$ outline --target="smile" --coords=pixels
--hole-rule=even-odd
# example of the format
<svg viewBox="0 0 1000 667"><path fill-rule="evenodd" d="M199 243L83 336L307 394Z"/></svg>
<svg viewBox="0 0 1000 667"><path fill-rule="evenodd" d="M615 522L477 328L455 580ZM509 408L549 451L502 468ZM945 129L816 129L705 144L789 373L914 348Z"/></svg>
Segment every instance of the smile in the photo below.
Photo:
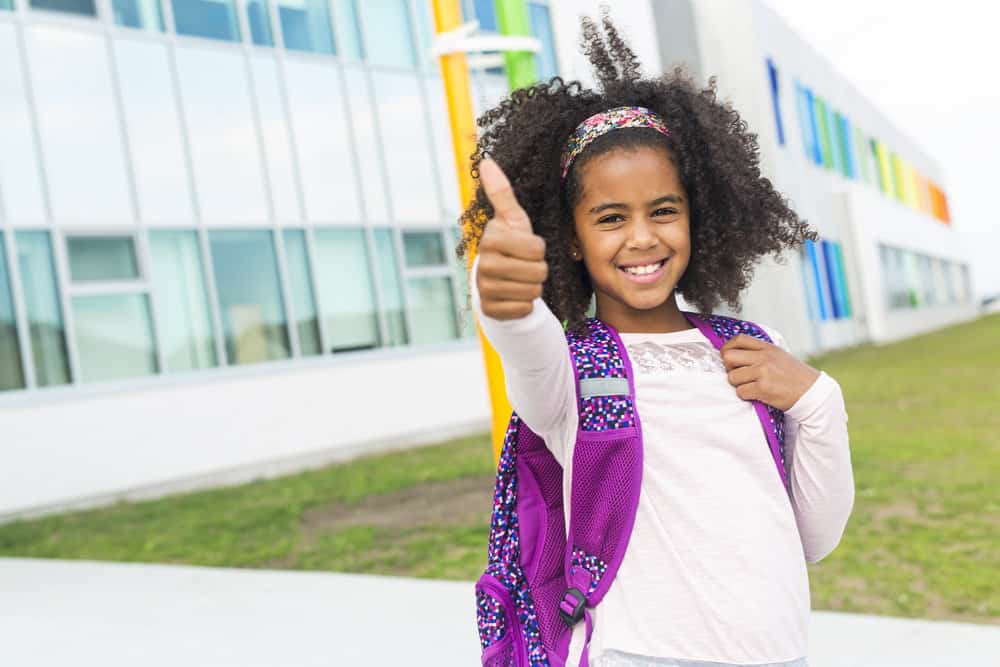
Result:
<svg viewBox="0 0 1000 667"><path fill-rule="evenodd" d="M658 262L644 265L620 266L617 268L631 281L639 283L649 283L654 282L660 278L663 274L665 265L669 259L664 259Z"/></svg>

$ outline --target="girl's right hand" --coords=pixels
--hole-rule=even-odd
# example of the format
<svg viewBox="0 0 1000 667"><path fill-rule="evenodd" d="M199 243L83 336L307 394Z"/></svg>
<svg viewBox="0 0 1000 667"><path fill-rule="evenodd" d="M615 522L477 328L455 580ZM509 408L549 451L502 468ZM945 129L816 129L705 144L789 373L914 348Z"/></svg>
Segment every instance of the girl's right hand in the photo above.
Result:
<svg viewBox="0 0 1000 667"><path fill-rule="evenodd" d="M483 314L497 320L519 319L532 313L532 300L541 296L543 284L549 272L545 257L545 241L534 233L530 220L517 201L509 180L494 160L487 158L480 163L479 169L481 186L494 209L494 217L487 222L479 243L476 279Z"/></svg>

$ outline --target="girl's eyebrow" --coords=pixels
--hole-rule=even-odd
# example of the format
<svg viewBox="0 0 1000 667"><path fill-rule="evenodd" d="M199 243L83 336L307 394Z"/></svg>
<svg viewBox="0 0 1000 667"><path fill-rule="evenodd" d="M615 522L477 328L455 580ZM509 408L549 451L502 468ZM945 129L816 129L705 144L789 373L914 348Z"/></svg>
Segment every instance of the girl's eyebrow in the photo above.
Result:
<svg viewBox="0 0 1000 667"><path fill-rule="evenodd" d="M627 204L616 202L610 202L601 204L590 209L589 213L596 214L609 209L628 209ZM681 196L673 194L668 194L653 200L646 205L653 206L664 203L681 203L684 201Z"/></svg>

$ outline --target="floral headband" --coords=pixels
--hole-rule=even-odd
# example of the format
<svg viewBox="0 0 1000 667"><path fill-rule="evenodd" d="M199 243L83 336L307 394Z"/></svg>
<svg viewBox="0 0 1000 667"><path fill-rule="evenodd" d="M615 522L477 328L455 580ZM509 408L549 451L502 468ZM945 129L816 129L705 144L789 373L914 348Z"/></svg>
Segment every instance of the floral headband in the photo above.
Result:
<svg viewBox="0 0 1000 667"><path fill-rule="evenodd" d="M561 177L564 181L573 162L587 146L597 138L614 129L633 127L643 127L655 129L665 136L670 136L663 120L646 108L637 106L625 106L614 108L592 115L578 125L569 138L561 160L562 172Z"/></svg>

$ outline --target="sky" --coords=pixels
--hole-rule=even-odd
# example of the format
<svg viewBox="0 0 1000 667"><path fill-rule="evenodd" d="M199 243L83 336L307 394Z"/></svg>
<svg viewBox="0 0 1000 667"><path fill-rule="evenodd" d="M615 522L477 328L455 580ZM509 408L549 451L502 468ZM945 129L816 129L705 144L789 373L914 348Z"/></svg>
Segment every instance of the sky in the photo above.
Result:
<svg viewBox="0 0 1000 667"><path fill-rule="evenodd" d="M972 266L973 288L977 298L1000 293L1000 209L997 205L1000 151L1000 36L1000 4L978 0L950 0L946 3L919 0L839 0L835 3L815 0L762 0L803 37L941 167L954 227L965 243Z"/></svg>

